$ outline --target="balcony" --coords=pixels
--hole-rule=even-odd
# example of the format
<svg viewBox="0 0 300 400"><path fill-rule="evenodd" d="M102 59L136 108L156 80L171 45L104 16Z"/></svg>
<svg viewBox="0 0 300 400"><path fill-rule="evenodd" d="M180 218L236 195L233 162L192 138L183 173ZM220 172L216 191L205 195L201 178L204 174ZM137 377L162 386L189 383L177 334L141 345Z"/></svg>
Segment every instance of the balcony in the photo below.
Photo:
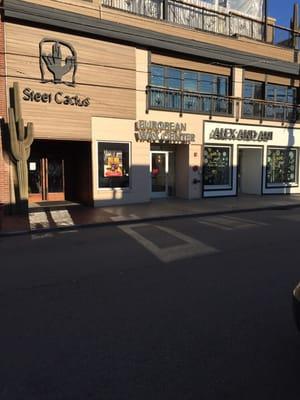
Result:
<svg viewBox="0 0 300 400"><path fill-rule="evenodd" d="M160 87L149 86L147 89L148 109L153 109L169 111L175 111L181 113L188 113L212 115L231 116L233 115L233 99L229 97L225 97L216 95L195 93L194 92L160 88Z"/></svg>
<svg viewBox="0 0 300 400"><path fill-rule="evenodd" d="M239 36L249 38L253 40L262 41L278 46L289 48L298 48L299 37L297 33L289 29L259 20L246 17L237 13L231 12L226 13L213 10L180 0L102 0L102 6L120 10L145 17L168 22L174 24L188 27L192 29L199 30L216 34L235 37Z"/></svg>
<svg viewBox="0 0 300 400"><path fill-rule="evenodd" d="M243 105L242 110L242 114L243 118L255 119L272 121L289 122L293 123L300 120L300 107L297 105L295 105L284 103L265 101L254 99L243 99L242 101Z"/></svg>
<svg viewBox="0 0 300 400"><path fill-rule="evenodd" d="M204 94L172 89L168 89L152 86L148 86L146 90L147 96L147 108L157 110L178 112L179 114L188 113L203 115L207 115L211 118L215 116L235 117L238 122L240 117L247 119L253 119L263 121L273 121L294 123L300 120L300 107L296 105L252 99L245 99L226 96L222 96L210 94Z"/></svg>

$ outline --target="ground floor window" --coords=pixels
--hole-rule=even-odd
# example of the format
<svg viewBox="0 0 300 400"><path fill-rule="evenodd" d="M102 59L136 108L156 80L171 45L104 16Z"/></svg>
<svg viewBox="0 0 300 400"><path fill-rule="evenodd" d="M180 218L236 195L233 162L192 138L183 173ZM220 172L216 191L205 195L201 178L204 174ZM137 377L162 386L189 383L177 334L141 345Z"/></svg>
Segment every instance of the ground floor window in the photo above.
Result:
<svg viewBox="0 0 300 400"><path fill-rule="evenodd" d="M129 187L129 153L130 151L128 143L99 142L98 143L98 160L99 182L99 188L124 188Z"/></svg>
<svg viewBox="0 0 300 400"><path fill-rule="evenodd" d="M295 184L297 183L298 167L298 149L290 148L268 148L267 153L267 185L269 186L278 185Z"/></svg>
<svg viewBox="0 0 300 400"><path fill-rule="evenodd" d="M204 151L204 181L205 189L227 189L231 188L232 172L231 154L232 152L231 146L205 146Z"/></svg>

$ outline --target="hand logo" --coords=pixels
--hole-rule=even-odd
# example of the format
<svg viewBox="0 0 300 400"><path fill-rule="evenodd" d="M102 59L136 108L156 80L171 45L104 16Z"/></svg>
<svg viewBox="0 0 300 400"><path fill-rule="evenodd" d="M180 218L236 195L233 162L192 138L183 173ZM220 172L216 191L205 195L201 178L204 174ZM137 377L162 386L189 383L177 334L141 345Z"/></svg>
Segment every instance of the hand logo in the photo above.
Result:
<svg viewBox="0 0 300 400"><path fill-rule="evenodd" d="M56 84L65 84L69 86L75 86L75 78L77 67L77 56L74 48L69 44L65 42L56 40L48 39L43 39L40 43L40 66L42 77L42 82L45 83L52 82ZM47 72L53 75L53 79L47 79ZM63 78L66 74L69 80L63 80ZM52 45L50 54L49 51L50 44Z"/></svg>

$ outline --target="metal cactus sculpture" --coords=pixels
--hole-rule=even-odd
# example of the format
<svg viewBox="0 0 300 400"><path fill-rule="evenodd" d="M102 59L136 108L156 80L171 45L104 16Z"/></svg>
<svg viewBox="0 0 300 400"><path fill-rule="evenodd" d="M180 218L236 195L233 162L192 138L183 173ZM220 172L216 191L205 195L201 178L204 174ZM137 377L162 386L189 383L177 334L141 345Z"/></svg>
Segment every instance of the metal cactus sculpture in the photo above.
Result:
<svg viewBox="0 0 300 400"><path fill-rule="evenodd" d="M21 111L20 92L18 83L13 83L13 107L8 109L9 121L8 126L10 142L10 150L13 162L16 167L16 176L17 178L15 183L16 201L17 212L27 212L28 206L28 167L27 162L30 155L30 148L34 138L33 135L33 124L29 123L25 127Z"/></svg>

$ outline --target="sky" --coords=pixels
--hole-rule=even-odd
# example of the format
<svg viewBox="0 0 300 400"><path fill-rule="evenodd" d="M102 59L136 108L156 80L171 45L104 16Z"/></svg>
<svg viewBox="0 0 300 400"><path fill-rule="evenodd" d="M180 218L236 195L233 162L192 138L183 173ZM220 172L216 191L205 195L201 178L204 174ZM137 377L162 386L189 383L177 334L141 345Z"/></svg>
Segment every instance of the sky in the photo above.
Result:
<svg viewBox="0 0 300 400"><path fill-rule="evenodd" d="M298 1L294 0L268 0L268 15L273 17L277 19L277 24L282 26L289 27L290 19L292 17L293 13L293 4Z"/></svg>

